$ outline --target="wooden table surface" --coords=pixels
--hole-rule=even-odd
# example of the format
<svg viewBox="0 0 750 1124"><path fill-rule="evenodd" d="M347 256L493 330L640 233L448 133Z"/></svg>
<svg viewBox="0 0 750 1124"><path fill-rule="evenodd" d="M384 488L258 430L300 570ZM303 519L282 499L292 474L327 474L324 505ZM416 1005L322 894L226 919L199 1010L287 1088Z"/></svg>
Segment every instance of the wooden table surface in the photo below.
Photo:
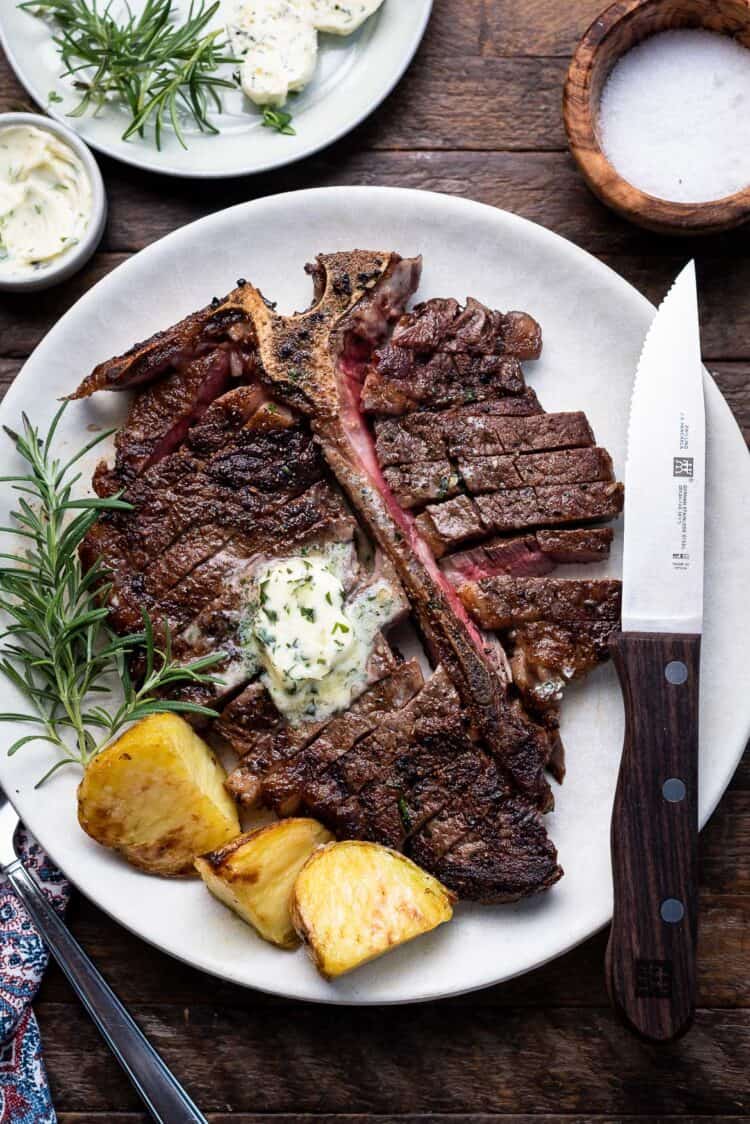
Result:
<svg viewBox="0 0 750 1124"><path fill-rule="evenodd" d="M677 1045L657 1049L641 1044L617 1025L608 1006L602 975L605 933L522 980L444 1003L380 1009L339 1009L279 1001L215 981L158 953L114 924L79 896L70 907L71 927L203 1110L215 1124L248 1124L309 1118L314 1122L487 1121L493 1118L554 1121L750 1118L750 765L746 759L702 838L699 1009L693 1031ZM689 255L697 255L702 295L704 354L747 437L750 424L750 233L740 232L697 243L667 240L637 230L614 217L588 194L567 153L561 119L561 90L571 51L605 0L439 0L425 41L408 75L382 108L349 138L315 158L275 174L217 184L163 179L101 160L112 211L100 250L85 273L48 294L0 299L0 379L6 387L42 336L81 293L134 252L185 223L242 200L293 189L330 184L399 185L463 195L519 213L558 232L604 260L656 301ZM131 1124L145 1120L137 1100L56 968L46 978L37 1005L55 1103L64 1124ZM27 99L0 58L0 111L19 107ZM747 668L726 668L726 703L748 686Z"/></svg>

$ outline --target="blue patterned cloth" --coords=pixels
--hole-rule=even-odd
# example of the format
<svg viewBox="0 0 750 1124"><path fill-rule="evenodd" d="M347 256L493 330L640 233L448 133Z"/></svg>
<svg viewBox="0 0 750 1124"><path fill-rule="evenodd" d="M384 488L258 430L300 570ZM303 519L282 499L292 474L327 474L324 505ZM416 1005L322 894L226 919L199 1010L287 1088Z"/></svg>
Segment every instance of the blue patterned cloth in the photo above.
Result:
<svg viewBox="0 0 750 1124"><path fill-rule="evenodd" d="M48 954L25 909L9 885L0 883L0 1124L56 1124L56 1115L51 1102L38 1025L31 1006L48 961ZM19 827L16 837L17 852L42 886L51 903L62 915L70 895L70 888L66 880L51 864L39 845L23 827Z"/></svg>

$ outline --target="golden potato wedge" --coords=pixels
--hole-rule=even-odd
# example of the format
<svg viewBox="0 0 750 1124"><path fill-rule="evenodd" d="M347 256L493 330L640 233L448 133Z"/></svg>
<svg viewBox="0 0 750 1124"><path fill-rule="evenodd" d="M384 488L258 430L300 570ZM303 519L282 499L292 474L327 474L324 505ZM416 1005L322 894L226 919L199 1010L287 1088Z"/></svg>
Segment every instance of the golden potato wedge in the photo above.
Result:
<svg viewBox="0 0 750 1124"><path fill-rule="evenodd" d="M291 912L294 928L308 948L319 971L327 978L335 978L430 930L451 919L453 895L434 878L401 854L385 847L367 842L348 841L329 845L313 854L299 874L292 893Z"/></svg>
<svg viewBox="0 0 750 1124"><path fill-rule="evenodd" d="M324 827L313 819L295 818L281 821L239 837L220 849L196 859L195 866L211 892L258 931L262 938L282 948L294 948L300 943L290 918L290 900L293 887L299 872L315 850L333 838Z"/></svg>
<svg viewBox="0 0 750 1124"><path fill-rule="evenodd" d="M89 764L78 790L78 818L83 829L98 842L121 853L129 862L148 872L164 875L184 875L194 873L194 856L222 845L239 834L240 825L236 806L224 787L225 771L208 746L180 716L166 713L150 716L133 726Z"/></svg>

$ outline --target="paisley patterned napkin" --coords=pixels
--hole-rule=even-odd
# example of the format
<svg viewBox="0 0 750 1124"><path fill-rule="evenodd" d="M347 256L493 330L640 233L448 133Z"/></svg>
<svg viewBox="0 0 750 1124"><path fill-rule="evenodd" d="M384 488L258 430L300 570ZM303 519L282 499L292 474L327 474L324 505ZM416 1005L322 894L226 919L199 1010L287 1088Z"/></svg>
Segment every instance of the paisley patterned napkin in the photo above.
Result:
<svg viewBox="0 0 750 1124"><path fill-rule="evenodd" d="M43 1061L39 1030L31 1005L48 961L48 954L24 907L7 883L0 883L0 1124L55 1124L56 1116L51 1102L46 1072ZM63 913L71 893L66 879L51 865L37 841L20 825L16 834L16 849L27 867L34 874L57 911Z"/></svg>

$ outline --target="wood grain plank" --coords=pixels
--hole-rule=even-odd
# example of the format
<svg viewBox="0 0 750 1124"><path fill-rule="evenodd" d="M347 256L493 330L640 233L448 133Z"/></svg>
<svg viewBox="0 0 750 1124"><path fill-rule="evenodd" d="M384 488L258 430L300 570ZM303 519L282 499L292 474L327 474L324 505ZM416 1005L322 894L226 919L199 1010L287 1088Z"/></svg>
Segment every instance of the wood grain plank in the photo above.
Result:
<svg viewBox="0 0 750 1124"><path fill-rule="evenodd" d="M482 47L483 54L490 56L521 55L558 55L569 58L589 25L603 10L602 0L577 0L576 4L562 3L557 0L526 0L522 3L498 3L486 0Z"/></svg>
<svg viewBox="0 0 750 1124"><path fill-rule="evenodd" d="M297 1005L293 1014L281 1008L190 1007L181 1012L170 1006L136 1005L132 1012L178 1077L205 1112L306 1113L524 1113L531 1104L538 1113L746 1115L750 1109L750 1023L745 1012L698 1012L692 1033L675 1046L656 1048L641 1044L616 1023L610 1009L545 1011L430 1006L345 1010ZM85 1016L72 1006L40 1006L39 1016L53 1095L60 1112L139 1109L134 1095Z"/></svg>
<svg viewBox="0 0 750 1124"><path fill-rule="evenodd" d="M622 1124L621 1117L581 1115L549 1115L477 1113L436 1113L384 1116L377 1114L288 1114L208 1113L209 1124ZM147 1116L137 1113L74 1113L62 1113L58 1118L60 1124L149 1124ZM657 1118L653 1116L629 1116L627 1124L706 1124L717 1119L713 1116L671 1116L661 1115ZM739 1116L722 1116L724 1124L747 1124L747 1118Z"/></svg>
<svg viewBox="0 0 750 1124"><path fill-rule="evenodd" d="M710 886L714 893L730 893L745 894L750 893L750 794L746 791L731 791L723 798L721 814L712 819L702 837L700 868L701 884Z"/></svg>
<svg viewBox="0 0 750 1124"><path fill-rule="evenodd" d="M439 151L406 153L360 151L351 137L317 157L284 171L283 178L277 173L216 184L175 182L167 198L154 203L160 179L104 162L110 197L110 224L103 248L116 252L135 251L185 223L231 205L282 190L298 190L314 183L318 186L373 184L442 192L465 197L516 213L555 231L593 253L640 255L645 267L662 258L683 260L693 254L735 270L749 254L750 228L707 240L674 239L649 234L617 217L590 193L568 153Z"/></svg>

